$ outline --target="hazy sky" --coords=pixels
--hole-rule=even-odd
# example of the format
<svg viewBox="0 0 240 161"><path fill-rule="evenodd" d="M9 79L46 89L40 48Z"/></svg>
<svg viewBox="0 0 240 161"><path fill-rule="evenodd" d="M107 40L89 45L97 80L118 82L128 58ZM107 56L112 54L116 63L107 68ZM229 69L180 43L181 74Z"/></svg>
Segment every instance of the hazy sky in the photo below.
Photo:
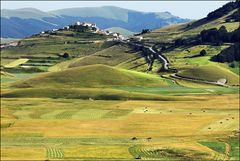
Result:
<svg viewBox="0 0 240 161"><path fill-rule="evenodd" d="M13 9L24 8L28 7L35 8L45 11L60 9L67 8L82 7L86 7L109 6L114 6L141 11L150 12L161 12L168 11L177 16L184 18L197 19L205 17L209 12L214 10L227 3L229 1L173 1L1 1L1 9Z"/></svg>

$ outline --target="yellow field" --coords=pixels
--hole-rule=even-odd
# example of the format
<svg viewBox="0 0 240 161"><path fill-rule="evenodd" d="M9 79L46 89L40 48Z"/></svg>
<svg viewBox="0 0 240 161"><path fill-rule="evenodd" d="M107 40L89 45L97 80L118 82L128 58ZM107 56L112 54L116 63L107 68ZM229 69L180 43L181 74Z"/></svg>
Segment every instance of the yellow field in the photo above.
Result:
<svg viewBox="0 0 240 161"><path fill-rule="evenodd" d="M15 60L11 62L8 64L4 65L4 67L8 68L12 68L18 66L18 65L26 63L29 59L19 59Z"/></svg>
<svg viewBox="0 0 240 161"><path fill-rule="evenodd" d="M31 99L27 98L3 98L2 101L1 113L2 117L1 122L1 155L3 160L14 159L22 160L29 159L88 159L92 160L97 159L109 159L130 160L136 157L130 148L141 146L139 153L143 156L142 159L149 159L150 151L167 148L177 150L186 153L187 156L193 158L198 155L205 160L215 158L224 158L225 154L221 154L209 148L198 143L198 141L205 140L215 140L224 139L231 135L234 130L238 130L239 122L238 99L239 95L216 95L214 96L200 96L207 97L205 101L105 101L58 99L36 98ZM188 150L192 150L191 154ZM201 155L197 153L205 153Z"/></svg>

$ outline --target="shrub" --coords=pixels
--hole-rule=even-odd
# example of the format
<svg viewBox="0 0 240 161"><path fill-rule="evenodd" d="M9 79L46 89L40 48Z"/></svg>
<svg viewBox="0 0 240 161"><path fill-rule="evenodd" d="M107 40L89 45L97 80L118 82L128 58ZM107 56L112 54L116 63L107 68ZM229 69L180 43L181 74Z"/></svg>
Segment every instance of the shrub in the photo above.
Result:
<svg viewBox="0 0 240 161"><path fill-rule="evenodd" d="M63 55L63 58L69 58L71 56L69 54L65 52Z"/></svg>
<svg viewBox="0 0 240 161"><path fill-rule="evenodd" d="M230 66L228 67L235 68L235 63L232 63L228 65Z"/></svg>
<svg viewBox="0 0 240 161"><path fill-rule="evenodd" d="M204 50L201 50L200 55L201 56L205 56L207 54L206 50L202 49Z"/></svg>
<svg viewBox="0 0 240 161"><path fill-rule="evenodd" d="M141 33L142 34L151 32L150 31L150 29L143 29Z"/></svg>

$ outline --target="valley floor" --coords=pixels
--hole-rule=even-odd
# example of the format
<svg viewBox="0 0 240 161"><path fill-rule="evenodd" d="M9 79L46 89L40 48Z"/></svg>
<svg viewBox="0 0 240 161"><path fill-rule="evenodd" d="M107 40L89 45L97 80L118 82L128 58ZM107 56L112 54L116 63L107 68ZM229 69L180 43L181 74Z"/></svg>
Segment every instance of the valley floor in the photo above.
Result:
<svg viewBox="0 0 240 161"><path fill-rule="evenodd" d="M78 160L132 160L136 159L165 160L223 160L227 158L231 160L236 160L239 156L239 148L237 131L239 131L239 94L211 95L204 95L198 96L203 99L200 101L140 101L135 100L117 101L68 99L32 98L2 98L1 103L1 160L43 160L47 159Z"/></svg>

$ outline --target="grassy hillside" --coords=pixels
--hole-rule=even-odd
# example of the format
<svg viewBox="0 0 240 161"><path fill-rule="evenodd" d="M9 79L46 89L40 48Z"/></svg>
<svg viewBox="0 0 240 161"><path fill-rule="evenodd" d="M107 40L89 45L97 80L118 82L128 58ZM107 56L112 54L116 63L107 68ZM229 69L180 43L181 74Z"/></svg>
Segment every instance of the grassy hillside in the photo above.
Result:
<svg viewBox="0 0 240 161"><path fill-rule="evenodd" d="M44 87L48 86L63 87L91 87L124 86L165 86L168 84L160 78L160 77L142 73L115 68L103 65L92 65L88 66L81 67L68 69L63 71L48 73L42 75L25 81L17 84L14 86L21 87Z"/></svg>
<svg viewBox="0 0 240 161"><path fill-rule="evenodd" d="M113 44L110 42L106 42L108 37L103 35L98 34L89 32L83 32L63 31L59 31L54 34L44 34L34 35L30 37L23 39L19 41L19 45L14 47L8 47L1 50L1 64L6 65L20 59L29 59L29 61L21 64L20 66L13 69L5 69L10 72L27 71L31 72L42 71L47 71L49 67L53 66L58 63L74 58L81 57L92 54L103 49L108 47ZM58 56L64 53L69 53L69 58L65 58Z"/></svg>
<svg viewBox="0 0 240 161"><path fill-rule="evenodd" d="M202 66L190 69L185 70L178 73L177 75L184 77L195 79L204 80L215 82L216 82L220 79L225 79L227 80L227 84L232 85L239 85L239 77L237 74L233 73L230 71L220 67L211 65L206 65L208 66Z"/></svg>
<svg viewBox="0 0 240 161"><path fill-rule="evenodd" d="M69 68L73 67L77 67L96 64L102 64L112 66L116 66L120 68L124 68L125 69L138 71L145 72L148 67L147 62L146 64L145 56L143 56L143 52L141 51L136 50L128 45L119 43L115 43L115 45L97 52L93 54L86 56L69 60L59 63L53 66L48 69L50 71L60 71Z"/></svg>
<svg viewBox="0 0 240 161"><path fill-rule="evenodd" d="M7 38L0 38L1 45L2 44L18 41L22 39Z"/></svg>
<svg viewBox="0 0 240 161"><path fill-rule="evenodd" d="M180 38L184 39L185 38L190 38L196 36L198 33L199 35L202 30L210 29L211 28L215 28L219 29L222 25L224 25L228 31L232 31L236 30L239 26L239 23L237 22L226 22L227 18L235 12L238 10L236 9L226 14L219 18L212 20L208 20L205 18L199 20L194 22L185 23L185 24L174 25L164 28L157 29L149 33L143 35L146 41L165 42L173 42L177 39Z"/></svg>
<svg viewBox="0 0 240 161"><path fill-rule="evenodd" d="M138 52L136 51L132 48L127 45L120 44L116 44L118 45L115 45L106 49L100 51L88 56L74 60L69 66L70 67L75 67L88 65L99 64L103 64L111 66L115 66L130 59L141 57L141 53L140 51Z"/></svg>

